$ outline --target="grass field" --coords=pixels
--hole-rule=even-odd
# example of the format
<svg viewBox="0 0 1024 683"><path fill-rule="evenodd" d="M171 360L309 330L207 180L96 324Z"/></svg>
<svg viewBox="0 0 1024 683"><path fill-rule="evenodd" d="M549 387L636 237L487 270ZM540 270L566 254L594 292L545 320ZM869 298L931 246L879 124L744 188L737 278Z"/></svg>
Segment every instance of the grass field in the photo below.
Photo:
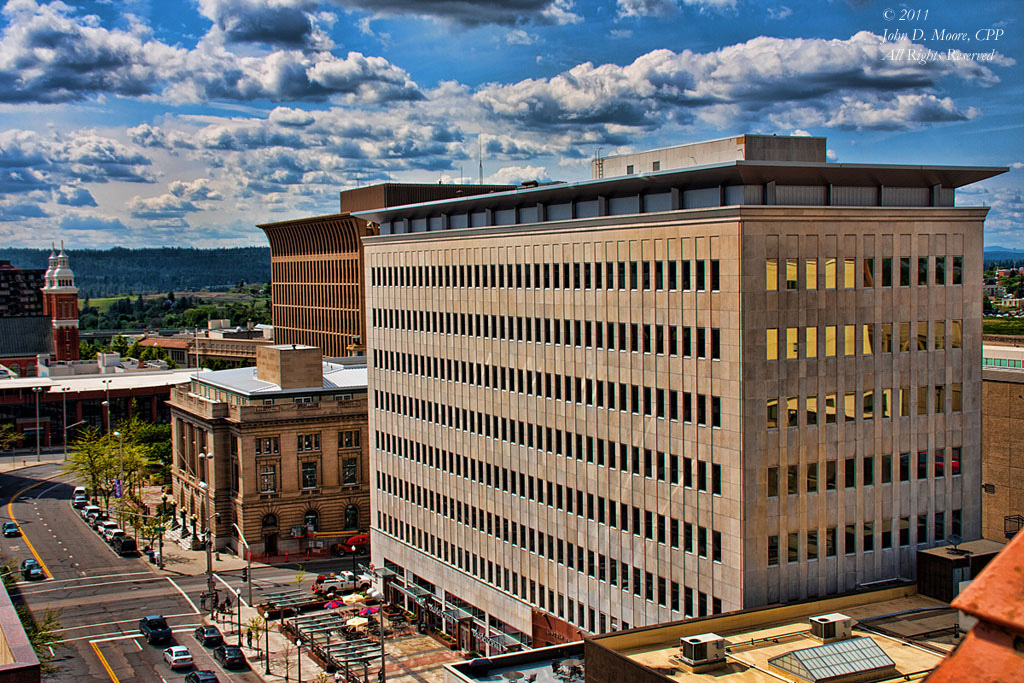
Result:
<svg viewBox="0 0 1024 683"><path fill-rule="evenodd" d="M983 334L1004 335L1024 335L1024 318L1001 318L985 317L983 320Z"/></svg>
<svg viewBox="0 0 1024 683"><path fill-rule="evenodd" d="M194 297L212 305L218 305L252 301L251 295L234 292L175 292L175 297ZM96 307L101 314L108 312L114 302L126 298L123 296L111 297L93 298L89 300L90 306ZM143 300L164 299L167 294L148 294L143 296ZM79 310L84 306L85 300L79 298ZM137 294L128 297L133 301L137 298Z"/></svg>

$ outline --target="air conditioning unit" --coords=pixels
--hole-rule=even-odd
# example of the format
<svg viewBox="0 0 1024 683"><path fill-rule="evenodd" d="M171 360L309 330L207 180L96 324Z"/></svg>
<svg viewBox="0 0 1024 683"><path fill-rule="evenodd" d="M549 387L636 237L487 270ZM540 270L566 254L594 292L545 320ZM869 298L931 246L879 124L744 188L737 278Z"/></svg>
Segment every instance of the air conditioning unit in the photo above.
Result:
<svg viewBox="0 0 1024 683"><path fill-rule="evenodd" d="M851 638L852 633L853 619L840 613L832 613L809 618L811 634L813 638L820 640L823 644Z"/></svg>
<svg viewBox="0 0 1024 683"><path fill-rule="evenodd" d="M696 670L707 670L725 662L725 651L726 643L725 639L713 633L706 633L697 635L680 638L680 659L682 663Z"/></svg>

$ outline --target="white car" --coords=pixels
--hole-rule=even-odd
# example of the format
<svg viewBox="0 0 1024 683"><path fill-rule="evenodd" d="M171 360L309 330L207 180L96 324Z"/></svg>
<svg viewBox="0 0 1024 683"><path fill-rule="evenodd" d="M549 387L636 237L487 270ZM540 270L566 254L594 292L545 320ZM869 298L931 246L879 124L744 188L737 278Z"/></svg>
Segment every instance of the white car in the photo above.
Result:
<svg viewBox="0 0 1024 683"><path fill-rule="evenodd" d="M83 509L88 503L88 499L83 495L75 495L72 501L72 506L77 509Z"/></svg>
<svg viewBox="0 0 1024 683"><path fill-rule="evenodd" d="M73 489L72 498L76 497L80 495L84 497L88 494L86 494L86 487L78 486Z"/></svg>
<svg viewBox="0 0 1024 683"><path fill-rule="evenodd" d="M88 519L90 515L97 515L101 512L101 508L95 505L86 505L85 507L81 508L80 513L84 519Z"/></svg>
<svg viewBox="0 0 1024 683"><path fill-rule="evenodd" d="M108 520L99 523L96 528L100 535L105 539L109 538L108 534L114 530L119 528L116 522Z"/></svg>
<svg viewBox="0 0 1024 683"><path fill-rule="evenodd" d="M185 668L193 666L193 657L186 646L175 645L164 650L163 655L165 660L172 669Z"/></svg>

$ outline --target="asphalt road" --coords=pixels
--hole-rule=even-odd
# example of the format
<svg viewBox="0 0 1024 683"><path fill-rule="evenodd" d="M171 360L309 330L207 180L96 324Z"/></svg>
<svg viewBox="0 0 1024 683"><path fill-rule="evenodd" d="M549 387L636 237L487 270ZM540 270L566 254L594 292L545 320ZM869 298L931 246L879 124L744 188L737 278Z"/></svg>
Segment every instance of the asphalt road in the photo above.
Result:
<svg viewBox="0 0 1024 683"><path fill-rule="evenodd" d="M20 581L10 592L13 602L26 605L34 616L54 609L60 621L61 647L54 652L59 671L46 680L63 681L182 681L188 670L173 673L162 659L163 646L149 646L138 632L138 620L145 615L164 614L174 633L174 643L187 646L195 659L196 668L214 670L221 681L260 681L253 672L226 672L192 636L192 629L201 623L199 594L206 589L206 576L160 576L145 558L120 558L102 538L89 528L69 503L74 483L56 464L46 464L0 475L0 522L14 518L22 528L22 538L3 538L2 553L16 562L35 556L42 564L49 578L33 582ZM261 590L288 585L294 575L292 569L272 567L253 569L255 600ZM246 595L246 586L237 574L216 574L218 589L229 585ZM226 636L229 628L221 624Z"/></svg>

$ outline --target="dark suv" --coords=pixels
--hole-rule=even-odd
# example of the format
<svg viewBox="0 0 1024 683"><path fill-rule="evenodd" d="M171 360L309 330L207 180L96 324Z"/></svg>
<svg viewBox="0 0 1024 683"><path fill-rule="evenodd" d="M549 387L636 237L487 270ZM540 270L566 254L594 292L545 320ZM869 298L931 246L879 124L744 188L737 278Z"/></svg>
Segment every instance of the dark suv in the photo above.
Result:
<svg viewBox="0 0 1024 683"><path fill-rule="evenodd" d="M146 639L149 644L153 645L166 643L170 641L172 634L171 630L163 616L158 615L143 617L139 623L139 629L141 633Z"/></svg>

